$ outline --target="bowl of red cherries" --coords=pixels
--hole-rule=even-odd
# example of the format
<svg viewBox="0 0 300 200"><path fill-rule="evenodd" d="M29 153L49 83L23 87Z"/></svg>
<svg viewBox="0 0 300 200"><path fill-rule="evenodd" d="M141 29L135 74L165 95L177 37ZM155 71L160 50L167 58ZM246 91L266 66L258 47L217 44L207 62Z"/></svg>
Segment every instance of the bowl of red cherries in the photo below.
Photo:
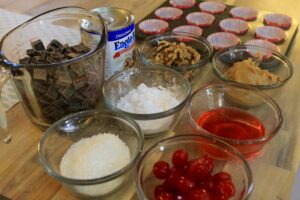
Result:
<svg viewBox="0 0 300 200"><path fill-rule="evenodd" d="M134 170L135 180L137 192L139 199L170 200L241 200L248 199L252 191L253 185L252 178L252 174L248 164L241 154L234 148L219 140L206 136L193 134L189 135L185 134L176 136L159 141L147 150L139 160Z"/></svg>

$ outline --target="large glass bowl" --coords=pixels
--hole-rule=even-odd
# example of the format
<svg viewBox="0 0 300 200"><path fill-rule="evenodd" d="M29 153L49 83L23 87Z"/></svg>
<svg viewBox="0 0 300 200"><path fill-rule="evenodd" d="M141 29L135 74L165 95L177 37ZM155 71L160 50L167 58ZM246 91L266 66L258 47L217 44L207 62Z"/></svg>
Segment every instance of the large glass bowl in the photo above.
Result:
<svg viewBox="0 0 300 200"><path fill-rule="evenodd" d="M213 51L210 45L206 39L193 34L180 32L173 33L168 33L156 35L147 38L143 41L139 47L139 56L143 64L152 66L155 65L165 67L165 66L160 64L156 64L151 58L154 52L154 48L155 48L159 45L161 41L176 42L182 42L186 45L193 47L201 56L201 57L198 63L180 66L172 66L173 69L179 72L184 73L188 73L189 71L197 69L206 64L210 61Z"/></svg>
<svg viewBox="0 0 300 200"><path fill-rule="evenodd" d="M210 84L212 85L205 86L195 91L190 98L187 105L187 109L190 123L195 133L207 135L222 140L236 148L246 157L254 157L258 155L262 149L278 132L282 124L283 118L280 108L274 100L263 92L254 88L232 84ZM213 129L219 133L217 134L211 132L206 129L199 125L199 120L203 115L208 116L207 112L212 111L218 109L233 109L238 112L225 112L219 113L219 117L222 114L223 121L217 120L220 124ZM247 135L247 136L242 135L246 129L243 125L240 130L235 124L241 122L257 128L257 130L264 130L264 134L255 133L255 137ZM257 123L256 118L262 123L264 128L258 126L262 124ZM250 114L252 117L247 116L242 113ZM234 126L230 126L233 122Z"/></svg>
<svg viewBox="0 0 300 200"><path fill-rule="evenodd" d="M127 186L132 184L132 180L131 175L132 169L140 155L143 145L143 136L139 127L135 122L126 117L105 112L92 110L88 111L84 111L67 116L52 125L46 130L41 139L39 144L38 151L39 157L41 164L47 173L59 182L72 193L83 198L98 197L109 197L113 199L116 198L116 192L126 190ZM83 138L91 137L99 133L110 133L116 135L126 144L130 152L130 162L125 166L117 171L107 175L90 179L74 179L62 175L60 169L60 165L63 157L70 146L77 142ZM107 149L108 153L114 151L114 149ZM77 158L80 160L84 155L84 150L82 156ZM90 166L91 169L96 166Z"/></svg>
<svg viewBox="0 0 300 200"><path fill-rule="evenodd" d="M147 200L154 199L154 191L156 186L163 184L164 181L156 178L152 172L153 166L157 161L162 160L167 162L171 165L172 156L173 152L179 149L185 150L189 156L189 160L207 155L215 160L215 166L212 175L220 171L224 171L231 174L234 186L235 186L235 194L230 200L243 200L248 199L253 189L252 174L249 166L241 154L237 150L225 143L217 139L215 139L202 135L197 135L193 134L191 135L180 135L165 139L158 142L149 148L139 160L134 170L135 180L138 195L139 199Z"/></svg>
<svg viewBox="0 0 300 200"><path fill-rule="evenodd" d="M63 117L69 114L98 107L100 101L101 91L101 87L104 80L105 48L107 34L104 20L98 15L83 8L70 6L72 7L63 7L48 11L34 17L13 29L4 36L0 42L0 63L13 74L12 79L21 103L26 113L32 122L46 129L51 124ZM56 59L52 56L55 55ZM64 55L68 57L62 57Z"/></svg>
<svg viewBox="0 0 300 200"><path fill-rule="evenodd" d="M103 84L103 93L106 105L112 110L126 115L135 120L140 126L143 133L146 137L150 137L160 135L171 130L179 115L181 110L185 107L187 101L191 91L190 85L187 79L181 74L169 68L156 66L152 67L148 67L130 68L122 71L114 75L107 81ZM178 105L174 107L161 112L147 113L134 113L123 110L117 107L118 101L132 90L137 88L140 84L144 84L148 87L157 88L162 87L172 92L179 103ZM144 102L147 102L147 99L143 99ZM156 103L160 102L158 99Z"/></svg>
<svg viewBox="0 0 300 200"><path fill-rule="evenodd" d="M239 85L251 86L264 91L271 95L275 93L280 88L287 83L292 76L293 72L293 67L291 63L287 57L280 53L270 49L258 46L244 45L237 46L228 48L219 51L213 56L212 63L213 71L217 78L222 82L227 82L241 84ZM256 65L260 68L268 71L274 74L280 76L281 80L275 83L257 84L252 84L234 80L228 77L226 73L228 69L232 67L234 63L242 61L247 59L252 59Z"/></svg>

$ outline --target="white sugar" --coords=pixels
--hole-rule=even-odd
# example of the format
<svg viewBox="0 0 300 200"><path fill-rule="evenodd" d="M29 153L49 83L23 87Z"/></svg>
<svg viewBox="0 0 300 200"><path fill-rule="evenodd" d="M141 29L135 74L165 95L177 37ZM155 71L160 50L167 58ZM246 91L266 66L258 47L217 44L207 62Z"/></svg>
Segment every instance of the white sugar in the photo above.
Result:
<svg viewBox="0 0 300 200"><path fill-rule="evenodd" d="M60 171L63 176L76 179L88 179L99 178L113 173L119 170L127 165L130 161L130 154L128 146L117 136L113 134L107 133L103 133L88 138L84 138L73 144L67 151L63 157L60 164ZM119 181L112 184L102 184L101 188L93 186L89 187L91 188L81 187L83 188L77 187L78 191L88 193L88 195L103 194L108 192L119 186L122 183ZM85 189L81 191L80 189Z"/></svg>

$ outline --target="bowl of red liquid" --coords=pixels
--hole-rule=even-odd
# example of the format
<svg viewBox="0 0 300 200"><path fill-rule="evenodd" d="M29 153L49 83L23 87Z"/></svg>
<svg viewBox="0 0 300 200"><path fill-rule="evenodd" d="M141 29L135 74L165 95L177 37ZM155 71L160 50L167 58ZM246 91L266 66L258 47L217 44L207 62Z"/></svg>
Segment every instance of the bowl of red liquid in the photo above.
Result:
<svg viewBox="0 0 300 200"><path fill-rule="evenodd" d="M253 186L252 179L252 174L248 164L241 154L234 148L222 141L214 138L203 135L188 134L184 134L165 139L158 142L148 149L139 160L134 170L135 180L137 192L139 199L171 200L176 199L184 199L196 200L200 199L211 200L243 200L248 199L252 191Z"/></svg>
<svg viewBox="0 0 300 200"><path fill-rule="evenodd" d="M191 125L195 133L197 133L210 136L214 138L220 139L236 148L247 158L254 157L260 154L261 151L265 144L275 136L280 128L283 120L281 110L275 101L265 93L257 89L251 87L234 84L213 84L211 85L205 86L195 91L191 96L188 102L187 109ZM249 100L254 100L261 103L257 104L241 103L238 98L233 98L234 97L243 96Z"/></svg>

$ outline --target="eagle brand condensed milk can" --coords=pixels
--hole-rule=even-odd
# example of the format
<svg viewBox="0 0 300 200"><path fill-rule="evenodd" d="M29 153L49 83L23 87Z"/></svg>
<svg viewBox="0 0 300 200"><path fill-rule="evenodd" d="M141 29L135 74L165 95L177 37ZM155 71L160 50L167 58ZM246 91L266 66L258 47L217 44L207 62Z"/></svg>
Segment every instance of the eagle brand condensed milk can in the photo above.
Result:
<svg viewBox="0 0 300 200"><path fill-rule="evenodd" d="M97 8L91 11L96 12L101 15L106 23L108 31L108 38L106 50L105 76L105 80L106 80L115 73L124 69L124 67L129 66L132 62L134 54L135 38L135 34L134 17L132 13L127 10L121 8L111 7L103 7Z"/></svg>

